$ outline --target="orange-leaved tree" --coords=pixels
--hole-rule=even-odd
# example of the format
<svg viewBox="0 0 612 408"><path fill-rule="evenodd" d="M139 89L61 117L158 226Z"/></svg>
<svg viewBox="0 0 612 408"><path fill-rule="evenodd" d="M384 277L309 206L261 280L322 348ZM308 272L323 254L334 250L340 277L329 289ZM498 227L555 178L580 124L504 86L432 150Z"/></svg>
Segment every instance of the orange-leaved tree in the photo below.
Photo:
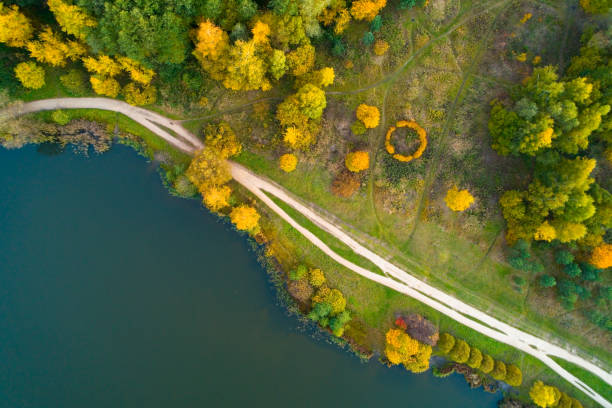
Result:
<svg viewBox="0 0 612 408"><path fill-rule="evenodd" d="M359 120L363 123L366 128L375 128L379 125L380 117L380 113L377 107L364 104L360 104L356 110L356 115Z"/></svg>
<svg viewBox="0 0 612 408"><path fill-rule="evenodd" d="M353 17L357 20L363 20L372 21L380 11L386 4L386 0L357 0L352 3L351 9L351 13Z"/></svg>
<svg viewBox="0 0 612 408"><path fill-rule="evenodd" d="M431 346L419 342L411 337L402 330L392 328L385 334L385 355L391 364L403 364L407 370L417 373L425 371L429 368L429 360L431 356L432 350Z"/></svg>
<svg viewBox="0 0 612 408"><path fill-rule="evenodd" d="M369 153L365 151L356 151L354 152L348 153L346 157L345 162L347 169L351 171L356 173L365 170L369 168Z"/></svg>
<svg viewBox="0 0 612 408"><path fill-rule="evenodd" d="M600 269L604 269L612 267L612 244L602 243L593 250L589 261L590 263Z"/></svg>

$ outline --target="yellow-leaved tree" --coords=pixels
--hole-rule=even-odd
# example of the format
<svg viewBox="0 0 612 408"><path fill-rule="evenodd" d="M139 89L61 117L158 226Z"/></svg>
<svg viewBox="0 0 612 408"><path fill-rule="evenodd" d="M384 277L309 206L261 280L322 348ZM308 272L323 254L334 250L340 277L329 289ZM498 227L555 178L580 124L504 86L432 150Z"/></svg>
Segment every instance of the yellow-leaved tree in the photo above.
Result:
<svg viewBox="0 0 612 408"><path fill-rule="evenodd" d="M549 386L545 384L541 381L536 381L533 385L529 393L530 396L533 402L540 407L545 408L556 406L561 396L561 393L555 387Z"/></svg>
<svg viewBox="0 0 612 408"><path fill-rule="evenodd" d="M445 202L448 207L453 211L459 212L467 209L471 206L474 201L474 197L466 190L459 190L456 185L452 187L452 188L448 190L445 198Z"/></svg>
<svg viewBox="0 0 612 408"><path fill-rule="evenodd" d="M117 61L121 66L121 68L129 74L131 79L143 85L148 85L154 77L155 73L154 71L143 66L142 64L127 57L117 57Z"/></svg>
<svg viewBox="0 0 612 408"><path fill-rule="evenodd" d="M65 66L68 60L75 61L86 54L87 50L85 46L79 42L70 40L64 41L60 34L55 32L49 27L45 27L39 34L37 40L30 41L25 45L31 56L40 62L49 64L53 66Z"/></svg>
<svg viewBox="0 0 612 408"><path fill-rule="evenodd" d="M34 30L28 18L20 12L18 6L4 6L2 2L0 2L0 43L4 43L12 47L24 47L31 38L32 38Z"/></svg>
<svg viewBox="0 0 612 408"><path fill-rule="evenodd" d="M237 229L247 231L254 233L256 232L259 226L258 222L260 217L256 209L248 205L244 204L237 207L233 208L230 214L230 219Z"/></svg>
<svg viewBox="0 0 612 408"><path fill-rule="evenodd" d="M356 110L356 115L359 120L363 123L366 128L375 128L378 126L380 118L380 113L377 107L364 104L360 104Z"/></svg>
<svg viewBox="0 0 612 408"><path fill-rule="evenodd" d="M120 89L120 85L115 79L111 78L107 78L100 76L95 75L90 78L90 82L95 93L113 98L119 94Z"/></svg>
<svg viewBox="0 0 612 408"><path fill-rule="evenodd" d="M307 73L314 67L315 59L315 48L310 44L305 44L297 48L289 53L286 57L287 65L291 72L294 76L298 76L303 75Z"/></svg>
<svg viewBox="0 0 612 408"><path fill-rule="evenodd" d="M231 193L231 188L226 185L221 186L212 186L208 188L202 192L204 204L212 211L216 212L220 210L225 207L229 206L229 200Z"/></svg>
<svg viewBox="0 0 612 408"><path fill-rule="evenodd" d="M15 74L17 78L22 84L24 87L32 89L38 89L42 88L45 84L45 72L43 68L39 66L33 61L19 63L15 68Z"/></svg>
<svg viewBox="0 0 612 408"><path fill-rule="evenodd" d="M207 146L205 148L197 152L190 164L185 174L194 185L202 192L206 191L213 186L220 186L232 179L229 167L226 160L222 158L216 150L211 147Z"/></svg>
<svg viewBox="0 0 612 408"><path fill-rule="evenodd" d="M225 68L225 64L223 60L226 56L227 51L229 47L229 38L226 32L209 20L207 20L199 24L196 34L195 45L195 50L193 53L200 62L205 70L210 74L213 79L219 80L223 79L223 72Z"/></svg>
<svg viewBox="0 0 612 408"><path fill-rule="evenodd" d="M365 170L369 168L369 153L365 151L357 151L349 153L346 157L345 162L347 169L351 171L356 173Z"/></svg>
<svg viewBox="0 0 612 408"><path fill-rule="evenodd" d="M69 4L62 0L48 0L48 4L49 8L55 17L62 30L68 34L72 35L81 40L85 40L87 34L87 30L97 25L96 21L91 17L81 8L75 5Z"/></svg>
<svg viewBox="0 0 612 408"><path fill-rule="evenodd" d="M123 87L123 94L127 102L132 105L148 105L153 104L156 100L157 95L157 91L156 87L151 85L143 87L132 82Z"/></svg>
<svg viewBox="0 0 612 408"><path fill-rule="evenodd" d="M242 149L242 145L227 122L221 122L218 124L208 124L205 130L205 144L210 147L214 148L222 158L227 159L240 153Z"/></svg>
<svg viewBox="0 0 612 408"><path fill-rule="evenodd" d="M290 154L285 154L280 157L279 162L279 167L284 171L288 173L294 171L296 168L298 161L297 157L293 154L288 153Z"/></svg>
<svg viewBox="0 0 612 408"><path fill-rule="evenodd" d="M82 59L83 64L87 71L106 77L114 77L121 73L122 69L121 65L112 58L106 55L101 55L97 57L86 57Z"/></svg>
<svg viewBox="0 0 612 408"><path fill-rule="evenodd" d="M537 240L550 242L557 237L556 229L546 221L539 226L534 234L534 238Z"/></svg>

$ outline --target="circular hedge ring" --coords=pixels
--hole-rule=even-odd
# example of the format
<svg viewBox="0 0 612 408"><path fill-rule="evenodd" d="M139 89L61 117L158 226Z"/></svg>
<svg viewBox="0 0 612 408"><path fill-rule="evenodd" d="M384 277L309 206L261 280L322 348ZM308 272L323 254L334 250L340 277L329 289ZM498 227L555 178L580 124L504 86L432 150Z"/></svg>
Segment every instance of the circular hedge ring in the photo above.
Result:
<svg viewBox="0 0 612 408"><path fill-rule="evenodd" d="M392 157L399 161L408 162L420 157L426 149L427 143L427 136L426 132L419 124L414 121L398 121L395 126L390 127L386 135L385 145L388 153L392 155ZM395 147L392 145L390 139L396 128L407 127L414 130L417 134L420 141L420 145L414 153L410 155L403 155L395 153Z"/></svg>

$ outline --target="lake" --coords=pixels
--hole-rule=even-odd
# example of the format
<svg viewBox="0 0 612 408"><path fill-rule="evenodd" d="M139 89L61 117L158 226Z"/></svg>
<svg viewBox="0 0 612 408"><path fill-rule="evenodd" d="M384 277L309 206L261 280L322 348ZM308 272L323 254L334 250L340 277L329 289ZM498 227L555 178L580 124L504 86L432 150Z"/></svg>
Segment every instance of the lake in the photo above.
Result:
<svg viewBox="0 0 612 408"><path fill-rule="evenodd" d="M89 158L69 152L53 155L42 153L34 146L10 151L0 148L0 406L53 408L162 407L379 407L384 405L408 407L495 407L500 396L469 388L460 375L438 380L429 373L413 376L400 367L386 368L375 360L365 363L307 329L277 303L275 290L245 238L204 210L198 201L171 197L161 183L155 167L128 148L117 144L107 153Z"/></svg>

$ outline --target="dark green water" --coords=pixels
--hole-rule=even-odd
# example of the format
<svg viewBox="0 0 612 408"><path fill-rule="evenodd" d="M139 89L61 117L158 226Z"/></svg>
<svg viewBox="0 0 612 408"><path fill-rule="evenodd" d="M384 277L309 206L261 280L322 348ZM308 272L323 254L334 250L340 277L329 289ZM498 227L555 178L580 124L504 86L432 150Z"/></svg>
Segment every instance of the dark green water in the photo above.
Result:
<svg viewBox="0 0 612 408"><path fill-rule="evenodd" d="M437 380L431 374L411 375L399 368L389 369L375 362L363 364L355 357L310 335L276 303L274 290L244 239L204 211L196 201L173 198L166 193L154 168L125 146L115 146L109 153L89 159L69 153L53 156L39 153L34 146L15 151L0 150L0 407L90 408L123 407L348 407L400 406L407 407L493 407L500 396L470 389L460 376Z"/></svg>

